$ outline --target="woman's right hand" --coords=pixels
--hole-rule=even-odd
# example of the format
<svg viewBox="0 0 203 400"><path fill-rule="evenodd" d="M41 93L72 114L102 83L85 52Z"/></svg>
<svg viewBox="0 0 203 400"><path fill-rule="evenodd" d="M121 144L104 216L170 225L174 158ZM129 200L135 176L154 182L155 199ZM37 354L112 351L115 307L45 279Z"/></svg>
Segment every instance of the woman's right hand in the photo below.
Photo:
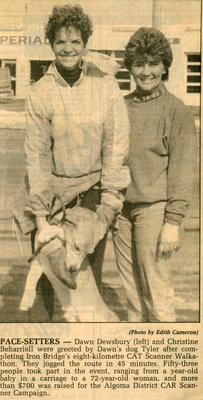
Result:
<svg viewBox="0 0 203 400"><path fill-rule="evenodd" d="M64 232L62 227L54 225L50 225L46 220L45 217L37 217L36 219L38 231L37 236L37 241L40 243L48 243L50 240L56 238L54 237L58 237L64 240Z"/></svg>

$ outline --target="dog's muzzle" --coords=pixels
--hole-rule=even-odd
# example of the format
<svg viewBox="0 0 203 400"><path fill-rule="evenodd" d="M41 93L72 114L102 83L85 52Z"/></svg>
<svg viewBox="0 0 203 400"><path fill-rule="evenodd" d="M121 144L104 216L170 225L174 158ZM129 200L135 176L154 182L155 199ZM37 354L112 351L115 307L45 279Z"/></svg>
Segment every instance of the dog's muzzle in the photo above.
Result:
<svg viewBox="0 0 203 400"><path fill-rule="evenodd" d="M77 287L76 279L75 278L74 269L68 269L66 265L66 249L64 245L62 248L59 248L48 253L47 255L52 271L61 282L71 289L76 289Z"/></svg>

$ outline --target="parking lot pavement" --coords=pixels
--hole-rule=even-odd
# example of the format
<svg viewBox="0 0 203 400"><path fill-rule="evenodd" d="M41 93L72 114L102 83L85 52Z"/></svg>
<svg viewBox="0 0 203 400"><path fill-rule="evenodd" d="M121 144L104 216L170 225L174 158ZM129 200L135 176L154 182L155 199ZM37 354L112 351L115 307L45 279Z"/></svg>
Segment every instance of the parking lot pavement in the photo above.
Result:
<svg viewBox="0 0 203 400"><path fill-rule="evenodd" d="M31 314L18 310L23 293L27 274L29 269L28 258L31 252L30 245L30 237L25 237L21 238L21 248L16 236L12 233L11 228L7 223L1 221L0 226L1 251L0 266L0 322L48 322L49 318L39 297ZM199 256L198 251L199 231L185 231L181 250L173 257L172 266L173 271L172 278L175 289L175 293L177 317L178 322L198 322L199 318ZM104 298L109 307L117 314L122 321L127 320L125 292L122 287L119 275L116 266L111 238L109 236L103 268L103 285L102 290ZM55 321L60 321L62 315L59 304L56 300L55 313Z"/></svg>

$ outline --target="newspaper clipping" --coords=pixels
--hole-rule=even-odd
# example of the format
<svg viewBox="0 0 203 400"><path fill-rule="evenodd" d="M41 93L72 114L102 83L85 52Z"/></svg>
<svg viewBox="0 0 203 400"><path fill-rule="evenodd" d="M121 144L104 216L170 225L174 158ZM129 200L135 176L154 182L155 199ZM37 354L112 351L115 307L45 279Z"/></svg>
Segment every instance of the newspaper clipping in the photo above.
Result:
<svg viewBox="0 0 203 400"><path fill-rule="evenodd" d="M201 0L55 0L7 0L0 9L0 163L1 167L0 248L0 397L7 399L64 399L185 400L203 400L203 363L200 288L200 263L201 259L200 214L201 50Z"/></svg>

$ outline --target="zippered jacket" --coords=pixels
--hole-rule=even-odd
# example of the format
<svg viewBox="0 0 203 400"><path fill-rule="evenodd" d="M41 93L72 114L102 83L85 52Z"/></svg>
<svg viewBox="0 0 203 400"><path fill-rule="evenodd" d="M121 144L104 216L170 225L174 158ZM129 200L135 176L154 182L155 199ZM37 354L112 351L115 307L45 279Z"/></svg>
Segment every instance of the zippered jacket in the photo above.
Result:
<svg viewBox="0 0 203 400"><path fill-rule="evenodd" d="M100 181L102 192L101 202L105 202L118 211L122 208L123 197L121 191L128 186L130 180L128 168L126 164L129 142L129 123L125 104L115 78L113 75L115 71L115 63L110 57L88 52L83 60L83 70L79 79L71 88L56 70L55 60L41 79L29 88L27 98L26 113L27 131L25 143L26 158L30 192L26 210L37 216L42 216L47 214L54 193L59 193L65 203L70 201L75 197Z"/></svg>

